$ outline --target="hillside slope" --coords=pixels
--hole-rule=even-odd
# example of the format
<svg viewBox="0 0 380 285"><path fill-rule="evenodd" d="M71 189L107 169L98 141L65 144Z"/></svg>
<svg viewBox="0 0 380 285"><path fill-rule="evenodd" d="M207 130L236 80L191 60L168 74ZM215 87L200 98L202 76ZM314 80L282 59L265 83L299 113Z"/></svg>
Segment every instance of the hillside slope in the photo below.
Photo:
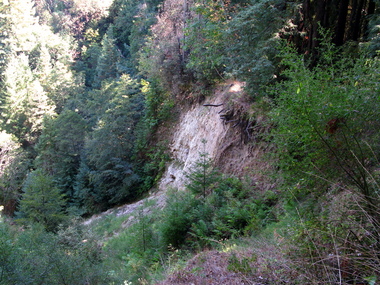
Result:
<svg viewBox="0 0 380 285"><path fill-rule="evenodd" d="M179 120L174 126L175 130L171 139L170 150L172 160L168 163L167 168L159 184L159 189L164 190L171 188L184 189L186 182L186 173L190 172L195 162L199 159L200 153L206 153L220 170L225 173L234 175L238 177L243 177L249 174L250 183L257 185L265 180L261 172L269 167L269 163L262 160L267 145L262 143L261 136L268 128L264 118L252 105L247 103L243 89L244 83L236 81L229 81L221 84L216 88L211 96L206 98L202 103L194 105L187 111L181 113ZM262 183L262 187L267 187Z"/></svg>
<svg viewBox="0 0 380 285"><path fill-rule="evenodd" d="M194 165L200 157L200 153L205 153L212 160L214 164L221 172L239 177L259 191L273 190L274 186L266 177L265 173L271 168L271 160L264 157L268 150L269 144L263 141L261 135L266 132L269 127L263 115L246 102L245 94L243 88L244 83L236 81L228 81L218 85L210 96L206 98L203 102L194 104L180 112L179 119L170 126L172 130L169 139L170 143L169 148L171 160L167 162L166 169L156 188L152 189L148 197L134 203L124 205L93 216L84 223L89 224L98 218L116 211L117 216L130 216L129 221L123 225L129 225L137 214L137 209L148 201L154 200L154 208L164 207L166 192L171 189L184 190L188 182L187 174L191 172ZM229 114L227 119L223 116L227 113ZM145 209L147 213L151 210Z"/></svg>

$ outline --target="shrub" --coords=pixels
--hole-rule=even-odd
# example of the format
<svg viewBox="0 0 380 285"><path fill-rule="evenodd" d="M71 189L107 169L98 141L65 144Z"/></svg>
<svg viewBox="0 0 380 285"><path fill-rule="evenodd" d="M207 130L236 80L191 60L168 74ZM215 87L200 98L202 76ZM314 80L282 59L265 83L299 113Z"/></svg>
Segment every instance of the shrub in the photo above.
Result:
<svg viewBox="0 0 380 285"><path fill-rule="evenodd" d="M7 249L7 254L2 256L0 260L0 283L6 284L108 284L114 281L107 273L107 269L102 262L102 254L99 246L95 240L85 232L80 230L78 226L70 227L59 231L57 235L52 233L46 232L42 225L36 225L20 231L14 229L1 223L0 228L3 237L7 239L5 244L0 242L0 249Z"/></svg>
<svg viewBox="0 0 380 285"><path fill-rule="evenodd" d="M379 59L369 59L362 55L353 59L341 56L341 51L324 40L321 44L319 64L310 70L301 56L287 47L283 49L282 58L285 69L283 75L286 80L277 86L274 92L276 97L274 108L272 112L273 119L277 126L272 134L277 145L281 174L285 179L285 198L301 220L294 230L294 242L297 248L297 259L310 276L319 282L342 283L364 282L364 279L379 275L378 261L379 237L377 228L380 220L378 208L378 186L375 170L379 164L377 159L380 150L378 145L379 111L379 83L375 75L379 72Z"/></svg>
<svg viewBox="0 0 380 285"><path fill-rule="evenodd" d="M373 74L379 71L378 60L368 60L364 57L354 60L340 58L333 45L325 44L322 51L321 63L314 70L309 70L300 56L286 48L282 54L284 66L288 66L283 75L288 79L277 86L275 107L272 113L273 119L277 126L273 134L279 150L280 165L290 183L298 183L300 189L307 189L307 184L322 182L320 178L313 178L321 176L325 179L333 179L346 178L364 194L369 197L371 190L366 182L368 176L362 167L372 167L375 163L374 159L379 152L376 142L378 138L376 130L380 123L378 119L379 101L377 97L379 87ZM307 180L303 179L308 173Z"/></svg>
<svg viewBox="0 0 380 285"><path fill-rule="evenodd" d="M198 204L199 206L199 202L191 193L185 192L174 192L169 195L166 208L165 206L163 217L166 219L161 223L160 231L162 236L163 244L166 248L170 246L178 248L184 244L187 238L189 238L189 231L191 227L194 220L192 213Z"/></svg>

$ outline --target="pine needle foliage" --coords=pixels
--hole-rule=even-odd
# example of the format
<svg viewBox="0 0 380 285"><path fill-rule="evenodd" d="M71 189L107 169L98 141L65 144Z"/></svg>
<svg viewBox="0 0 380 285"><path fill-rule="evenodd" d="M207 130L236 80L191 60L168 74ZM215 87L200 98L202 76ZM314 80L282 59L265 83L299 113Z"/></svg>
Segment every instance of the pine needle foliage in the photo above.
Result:
<svg viewBox="0 0 380 285"><path fill-rule="evenodd" d="M201 152L199 155L199 159L197 160L192 168L191 172L186 175L189 181L186 186L192 193L196 195L200 195L204 200L211 190L213 186L217 181L219 173L213 165L212 161L209 156L206 152ZM203 147L205 148L207 142L206 140L202 140Z"/></svg>
<svg viewBox="0 0 380 285"><path fill-rule="evenodd" d="M57 230L58 226L65 221L67 217L64 212L65 198L54 184L52 177L43 173L42 170L37 170L31 173L30 173L23 187L24 192L21 199L18 213L17 214L19 221L25 224L32 223L37 223L42 225L49 231L53 231Z"/></svg>

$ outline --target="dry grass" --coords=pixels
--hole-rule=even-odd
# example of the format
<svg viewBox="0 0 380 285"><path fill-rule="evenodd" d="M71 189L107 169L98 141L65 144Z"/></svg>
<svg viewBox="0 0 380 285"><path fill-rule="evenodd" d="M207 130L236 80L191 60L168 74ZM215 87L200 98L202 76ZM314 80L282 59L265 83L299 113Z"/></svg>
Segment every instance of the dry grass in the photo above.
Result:
<svg viewBox="0 0 380 285"><path fill-rule="evenodd" d="M168 275L166 279L155 285L207 285L240 285L244 284L257 285L288 284L313 284L306 276L295 270L296 267L287 255L285 250L287 246L283 237L275 232L275 236L269 239L261 238L254 238L244 241L240 241L242 245L224 245L221 250L211 250L202 252L196 255L187 262L185 266Z"/></svg>
<svg viewBox="0 0 380 285"><path fill-rule="evenodd" d="M216 250L202 252L188 261L186 267L169 275L165 281L157 283L157 285L188 285L192 284L197 285L229 285L252 284L267 284L265 283L259 283L257 279L259 279L258 277L247 275L240 272L235 272L228 269L229 267L230 253L220 252Z"/></svg>

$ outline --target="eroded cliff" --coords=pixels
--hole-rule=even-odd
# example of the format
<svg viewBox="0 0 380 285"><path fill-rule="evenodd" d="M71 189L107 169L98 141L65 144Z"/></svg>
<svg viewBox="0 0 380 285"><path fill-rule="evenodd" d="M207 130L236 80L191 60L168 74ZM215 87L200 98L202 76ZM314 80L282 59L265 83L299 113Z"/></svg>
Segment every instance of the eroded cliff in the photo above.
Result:
<svg viewBox="0 0 380 285"><path fill-rule="evenodd" d="M186 184L186 174L190 172L194 164L199 158L201 153L207 153L209 157L222 172L240 177L245 177L248 183L262 187L271 187L267 183L263 183L265 179L264 171L271 165L267 158L265 163L262 158L269 144L263 140L263 136L270 127L264 116L261 115L258 108L254 108L252 104L247 102L242 82L230 81L218 86L210 97L206 98L203 102L192 106L189 110L181 113L178 122L174 127L175 129L171 138L170 151L172 160L168 163L167 168L159 184L159 189L164 191L170 188L184 189Z"/></svg>

